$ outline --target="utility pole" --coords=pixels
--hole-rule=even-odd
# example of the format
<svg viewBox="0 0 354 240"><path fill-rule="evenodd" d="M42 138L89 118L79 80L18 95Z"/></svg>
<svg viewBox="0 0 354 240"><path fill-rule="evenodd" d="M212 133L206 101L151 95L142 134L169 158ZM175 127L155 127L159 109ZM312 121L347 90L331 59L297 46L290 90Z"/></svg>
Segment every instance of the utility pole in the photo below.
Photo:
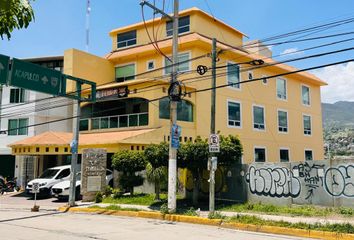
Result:
<svg viewBox="0 0 354 240"><path fill-rule="evenodd" d="M177 148L172 146L173 127L176 126L177 118L177 103L180 97L180 93L176 93L176 90L181 90L177 80L178 58L178 32L179 4L179 0L174 0L174 11L172 17L156 7L156 6L151 4L147 1L143 1L139 4L143 7L145 4L154 10L154 11L171 20L173 24L172 52L172 69L170 85L169 96L171 100L170 103L170 137L169 152L168 175L168 208L170 213L176 212L176 206L177 166Z"/></svg>
<svg viewBox="0 0 354 240"><path fill-rule="evenodd" d="M211 94L211 121L210 130L211 134L215 134L215 129L216 107L216 63L217 55L216 46L217 42L215 38L213 38L212 41L212 56L211 54L212 62L212 76L211 89L212 87ZM209 184L209 211L210 213L214 213L215 209L215 170L213 164L214 161L217 161L217 156L216 158L215 153L211 152L211 158L209 161L209 169L210 173Z"/></svg>
<svg viewBox="0 0 354 240"><path fill-rule="evenodd" d="M173 126L176 125L177 119L177 101L172 100L170 103L170 139L171 139L169 147L169 153L168 176L168 206L169 212L176 212L176 203L177 170L177 149L172 146L172 136ZM177 68L178 58L178 20L179 0L174 0L173 28L172 59L172 68L171 81L170 85L173 86L177 83L177 72L178 66Z"/></svg>
<svg viewBox="0 0 354 240"><path fill-rule="evenodd" d="M78 156L79 136L80 117L81 111L80 106L81 100L80 102L81 96L81 83L77 82L76 85L76 90L79 97L78 98L77 102L74 107L75 108L76 106L76 118L74 118L73 131L73 139L71 143L71 151L72 155L71 160L71 171L70 179L69 200L69 204L70 208L75 206L76 190L76 172Z"/></svg>

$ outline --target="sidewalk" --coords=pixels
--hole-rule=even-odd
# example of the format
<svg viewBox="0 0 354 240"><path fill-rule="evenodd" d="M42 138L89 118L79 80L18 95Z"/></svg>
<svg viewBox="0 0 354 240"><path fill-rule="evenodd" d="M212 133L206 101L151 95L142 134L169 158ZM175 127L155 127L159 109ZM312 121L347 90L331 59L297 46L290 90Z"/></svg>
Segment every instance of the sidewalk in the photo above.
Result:
<svg viewBox="0 0 354 240"><path fill-rule="evenodd" d="M265 220L279 221L283 221L293 223L297 223L301 222L303 223L312 224L319 223L324 224L328 223L333 224L337 223L340 224L349 223L354 226L354 218L347 218L341 217L343 218L323 217L313 217L291 216L287 216L271 215L256 213L239 213L235 212L217 211L222 215L229 217L240 215L256 216ZM145 211L159 211L159 208L152 208L148 206L137 205L125 204L116 204L94 203L78 203L78 207L83 207L85 208L94 205L102 207L106 207L111 205L115 205L124 208L134 208L139 209ZM207 218L209 213L208 211L200 211L199 216Z"/></svg>

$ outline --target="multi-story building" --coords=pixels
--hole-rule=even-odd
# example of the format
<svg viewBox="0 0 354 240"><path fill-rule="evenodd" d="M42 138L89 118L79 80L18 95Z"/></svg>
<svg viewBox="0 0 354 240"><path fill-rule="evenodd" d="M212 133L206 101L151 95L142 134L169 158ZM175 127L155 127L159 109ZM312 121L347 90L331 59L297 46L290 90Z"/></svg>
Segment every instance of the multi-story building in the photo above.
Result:
<svg viewBox="0 0 354 240"><path fill-rule="evenodd" d="M34 174L41 170L38 167L38 162L42 161L41 168L47 168L57 164L52 160L57 158L57 156L49 156L44 159L26 155L27 148L21 149L21 153L26 154L17 156L11 155L11 148L8 146L13 143L30 137L35 136L47 131L71 131L72 127L72 121L65 121L55 122L48 124L42 124L64 118L72 115L72 102L62 98L54 98L50 95L10 86L3 86L1 90L1 123L0 146L0 175L13 177L17 176L19 184L24 183L28 178L32 178ZM55 70L59 71L63 71L63 56L55 56L51 57L46 57L23 59L23 60ZM32 126L27 128L25 126Z"/></svg>
<svg viewBox="0 0 354 240"><path fill-rule="evenodd" d="M212 38L217 38L217 49L223 51L218 55L217 85L230 85L216 90L216 130L225 135L231 134L239 136L244 149L242 163L261 162L281 162L323 159L323 150L320 87L326 83L309 73L301 72L274 78L270 76L291 72L296 68L283 64L277 64L271 57L271 52L258 41L254 41L248 48L244 47L244 34L234 28L198 9L194 8L179 12L178 80L182 83L185 94L182 101L178 103L178 123L182 128L181 142L193 140L198 136L206 139L210 133L210 125L211 91L198 91L211 88L210 71L201 76L196 73L197 65L212 66L210 57ZM107 149L109 156L120 149L143 150L147 144L170 140L169 100L166 96L169 86L171 68L169 59L172 53L172 23L165 18L161 18L113 29L109 34L112 40L112 51L103 58L73 49L67 50L64 55L64 73L97 82L97 103L86 103L81 106L82 110L79 153L85 147L99 147ZM57 133L64 141L50 146L36 137L37 154L54 154L56 148L60 154L67 154L62 149L69 147L71 133ZM26 140L12 146L13 153L30 142ZM252 66L245 64L261 58L265 63L260 66ZM242 84L243 80L258 78L263 80ZM125 90L129 90L129 94L125 96Z"/></svg>

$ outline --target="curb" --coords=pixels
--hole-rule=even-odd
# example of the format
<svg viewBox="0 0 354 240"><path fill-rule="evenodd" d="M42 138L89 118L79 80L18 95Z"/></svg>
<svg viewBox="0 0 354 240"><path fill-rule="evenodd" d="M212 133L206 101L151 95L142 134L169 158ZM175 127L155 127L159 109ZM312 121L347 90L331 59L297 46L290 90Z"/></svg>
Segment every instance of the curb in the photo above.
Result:
<svg viewBox="0 0 354 240"><path fill-rule="evenodd" d="M207 225L216 226L224 228L231 229L265 233L301 237L314 238L330 240L354 240L354 234L349 234L321 231L300 229L272 226L262 226L250 224L236 223L232 223L224 222L220 219L210 219L201 217L180 215L170 214L162 214L158 212L146 211L131 211L109 210L90 208L71 207L64 206L66 207L59 207L58 211L64 212L81 213L92 213L106 215L110 215L132 217L147 218L152 219L195 224Z"/></svg>

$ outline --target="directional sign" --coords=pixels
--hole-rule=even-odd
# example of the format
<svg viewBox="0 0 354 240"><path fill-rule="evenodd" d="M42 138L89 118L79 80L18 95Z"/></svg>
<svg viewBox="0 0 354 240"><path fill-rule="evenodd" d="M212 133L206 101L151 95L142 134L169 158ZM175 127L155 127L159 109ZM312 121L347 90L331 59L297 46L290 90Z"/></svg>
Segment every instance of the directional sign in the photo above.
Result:
<svg viewBox="0 0 354 240"><path fill-rule="evenodd" d="M10 58L8 56L2 55L0 53L0 84L7 84L8 75L9 69L9 62Z"/></svg>
<svg viewBox="0 0 354 240"><path fill-rule="evenodd" d="M10 81L10 85L20 87L22 88L36 91L55 95L59 95L60 91L60 87L62 79L62 73L51 69L45 68L35 64L23 61L17 59L13 59L12 66L12 72Z"/></svg>
<svg viewBox="0 0 354 240"><path fill-rule="evenodd" d="M209 138L209 152L220 152L220 143L219 136L216 134L211 134Z"/></svg>

